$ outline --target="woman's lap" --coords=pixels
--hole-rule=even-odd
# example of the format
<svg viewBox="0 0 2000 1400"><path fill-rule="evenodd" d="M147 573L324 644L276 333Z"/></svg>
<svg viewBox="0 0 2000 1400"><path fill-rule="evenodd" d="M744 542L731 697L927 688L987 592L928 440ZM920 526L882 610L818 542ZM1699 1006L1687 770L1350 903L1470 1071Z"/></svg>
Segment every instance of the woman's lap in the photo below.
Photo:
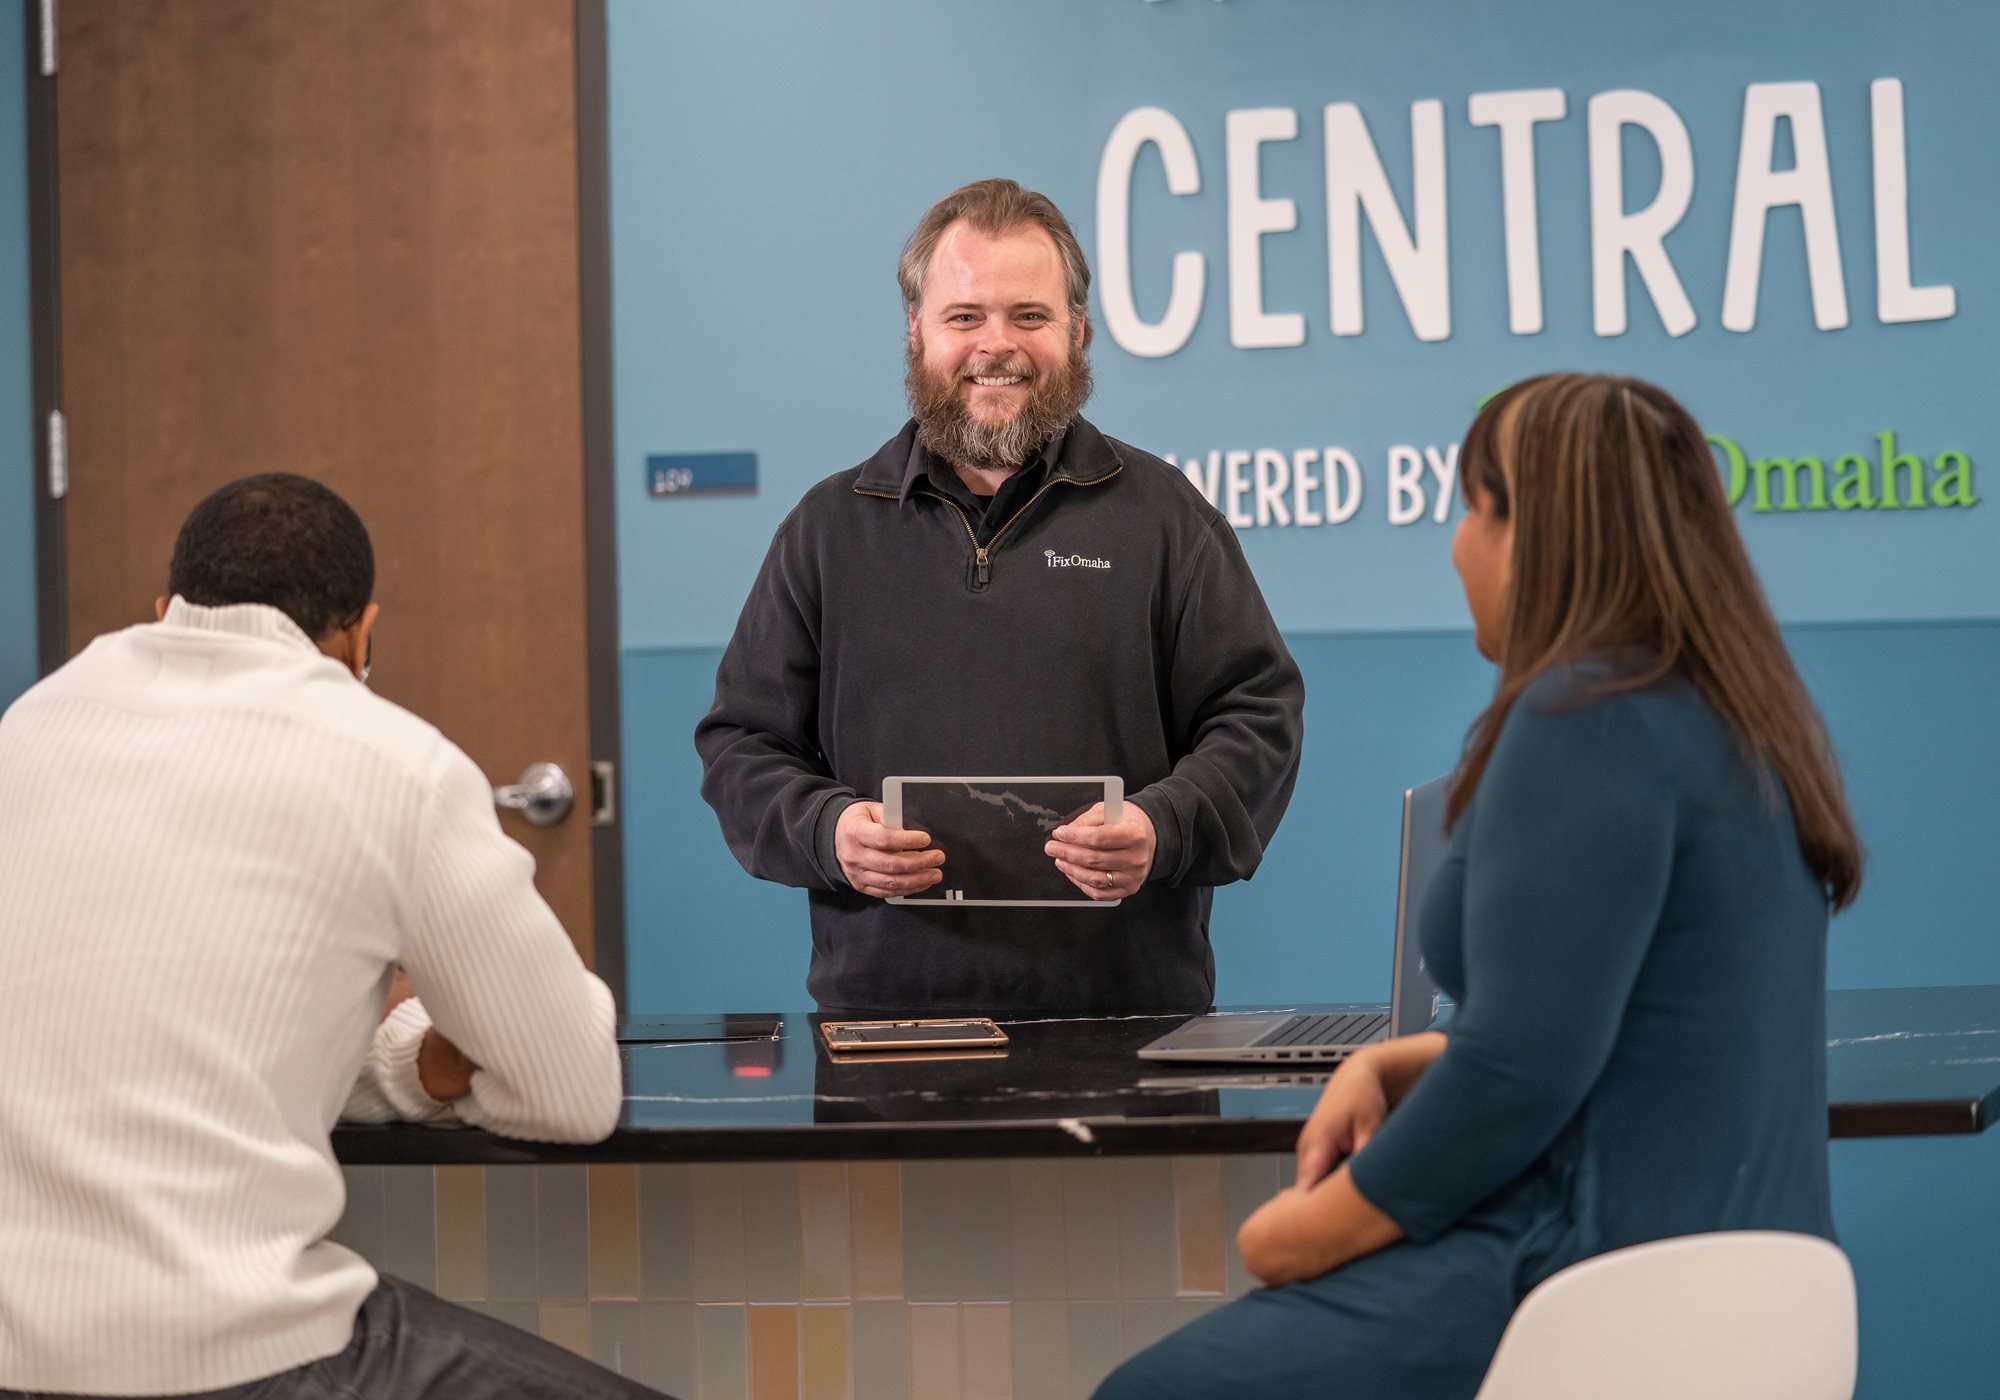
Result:
<svg viewBox="0 0 2000 1400"><path fill-rule="evenodd" d="M1202 1317L1127 1362L1096 1392L1097 1400L1272 1400L1339 1397L1343 1400L1464 1400L1475 1393L1516 1301L1518 1235L1462 1226L1425 1245L1398 1244L1309 1283L1261 1290Z"/></svg>

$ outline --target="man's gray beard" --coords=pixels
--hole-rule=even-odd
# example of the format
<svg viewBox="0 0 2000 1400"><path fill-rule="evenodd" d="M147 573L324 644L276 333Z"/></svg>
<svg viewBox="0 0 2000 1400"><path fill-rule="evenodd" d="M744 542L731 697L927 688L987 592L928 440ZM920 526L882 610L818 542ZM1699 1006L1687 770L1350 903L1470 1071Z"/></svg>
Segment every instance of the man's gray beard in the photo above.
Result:
<svg viewBox="0 0 2000 1400"><path fill-rule="evenodd" d="M1010 420L992 425L974 418L966 402L959 378L934 376L924 363L920 338L913 338L906 348L906 394L924 447L935 456L954 465L982 471L1014 471L1030 460L1044 444L1071 426L1094 387L1085 353L1075 351L1057 371L1032 378L1027 401ZM1033 372L1025 359L1008 363L1005 373Z"/></svg>

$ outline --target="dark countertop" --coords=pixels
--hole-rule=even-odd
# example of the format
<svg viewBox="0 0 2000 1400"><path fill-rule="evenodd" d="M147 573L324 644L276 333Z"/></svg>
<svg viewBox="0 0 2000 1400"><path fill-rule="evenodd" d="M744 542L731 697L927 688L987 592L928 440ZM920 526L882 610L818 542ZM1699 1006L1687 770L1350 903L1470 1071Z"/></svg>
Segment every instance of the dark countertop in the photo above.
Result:
<svg viewBox="0 0 2000 1400"><path fill-rule="evenodd" d="M606 1142L581 1148L521 1143L454 1125L340 1125L333 1135L336 1156L348 1164L813 1160L1285 1152L1315 1103L1326 1072L1280 1067L1163 1065L1137 1060L1132 1052L1182 1019L1176 1015L1005 1021L1012 1042L1002 1057L830 1063L804 1013L785 1015L776 1040L627 1045L627 1106L619 1128ZM1835 991L1828 994L1830 1133L1835 1137L1977 1133L2000 1111L2000 986Z"/></svg>

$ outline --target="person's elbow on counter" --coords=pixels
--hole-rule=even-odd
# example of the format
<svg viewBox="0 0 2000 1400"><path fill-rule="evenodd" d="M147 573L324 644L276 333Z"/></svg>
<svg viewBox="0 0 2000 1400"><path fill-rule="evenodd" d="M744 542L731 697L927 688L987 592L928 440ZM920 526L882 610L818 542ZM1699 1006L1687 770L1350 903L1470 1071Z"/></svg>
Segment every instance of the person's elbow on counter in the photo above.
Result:
<svg viewBox="0 0 2000 1400"><path fill-rule="evenodd" d="M614 1053L610 1074L598 1077L598 1082L558 1105L549 1105L545 1111L528 1114L509 1122L487 1122L484 1126L501 1135L535 1141L569 1144L593 1144L604 1140L617 1128L623 1107L623 1093Z"/></svg>
<svg viewBox="0 0 2000 1400"><path fill-rule="evenodd" d="M471 1094L457 1105L460 1120L505 1137L553 1143L586 1144L602 1141L617 1127L624 1103L615 1045L609 1046L607 1066L561 1076L539 1076L535 1084L526 1087L501 1081L494 1072L482 1069L474 1073Z"/></svg>
<svg viewBox="0 0 2000 1400"><path fill-rule="evenodd" d="M483 1065L472 1075L471 1092L458 1106L460 1119L503 1136L556 1143L584 1144L602 1141L617 1127L623 1106L623 1080L615 1032L615 1010L610 991L594 977L590 979L590 1014L583 1023L522 1034L501 1063Z"/></svg>
<svg viewBox="0 0 2000 1400"><path fill-rule="evenodd" d="M611 1028L607 1027L603 1038L604 1056L588 1092L580 1095L558 1128L569 1135L551 1137L552 1142L595 1143L607 1138L618 1126L624 1107L624 1086L617 1046Z"/></svg>

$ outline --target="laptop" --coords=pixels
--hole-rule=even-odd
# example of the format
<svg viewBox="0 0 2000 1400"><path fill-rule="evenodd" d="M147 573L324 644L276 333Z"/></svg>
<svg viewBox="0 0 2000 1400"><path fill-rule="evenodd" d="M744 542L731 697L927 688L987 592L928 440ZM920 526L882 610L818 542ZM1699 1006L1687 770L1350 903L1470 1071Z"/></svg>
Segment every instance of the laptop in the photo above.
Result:
<svg viewBox="0 0 2000 1400"><path fill-rule="evenodd" d="M1390 1008L1386 1011L1204 1015L1191 1020L1139 1050L1141 1059L1202 1062L1335 1062L1365 1045L1390 1037L1422 1032L1436 1020L1441 998L1423 963L1414 926L1417 905L1445 852L1444 811L1449 779L1445 777L1404 792Z"/></svg>

